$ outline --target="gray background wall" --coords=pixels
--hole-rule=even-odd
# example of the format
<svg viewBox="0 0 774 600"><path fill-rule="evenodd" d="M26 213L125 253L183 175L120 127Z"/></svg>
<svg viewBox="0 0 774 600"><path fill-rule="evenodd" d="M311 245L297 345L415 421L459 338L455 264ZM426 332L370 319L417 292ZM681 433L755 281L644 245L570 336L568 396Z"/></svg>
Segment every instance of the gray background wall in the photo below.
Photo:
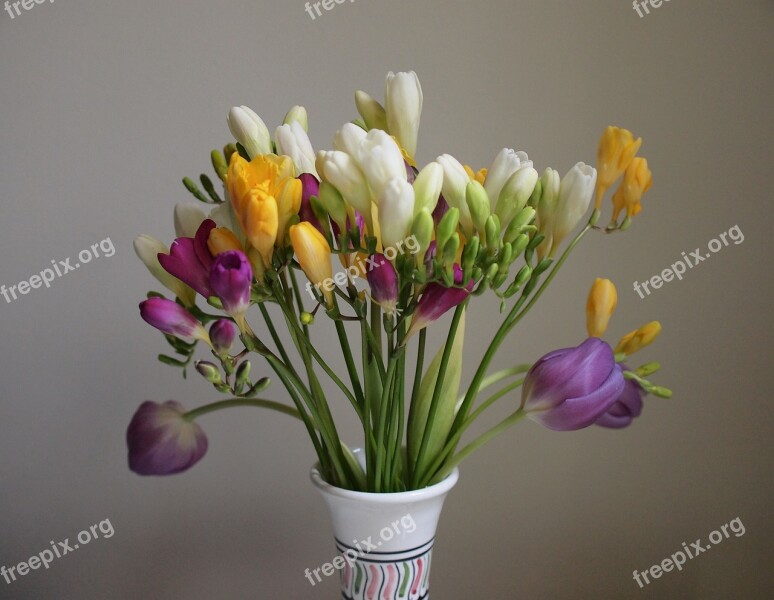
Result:
<svg viewBox="0 0 774 600"><path fill-rule="evenodd" d="M640 19L628 1L555 2L361 0L341 5L312 22L301 1L60 1L38 5L14 19L0 12L0 283L11 285L109 236L118 250L10 304L0 299L0 564L11 566L105 518L116 532L9 585L0 580L0 597L18 599L335 598L337 581L311 588L302 571L332 559L333 546L324 506L306 478L313 454L302 428L278 415L246 410L212 415L203 423L212 444L207 458L184 477L141 479L126 469L124 429L141 400L177 398L192 406L214 399L205 383L155 362L165 342L138 317L137 304L153 282L130 247L139 232L171 240L173 204L189 199L178 180L208 169L208 150L229 140L224 115L233 104L248 104L275 125L293 103L309 107L315 147L328 148L335 129L355 115L352 92L359 87L380 96L386 71L416 69L426 92L419 156L423 163L445 151L483 167L503 145L527 150L538 166L567 170L577 159L594 163L598 136L607 123L623 125L641 135L656 181L634 226L626 235L590 236L496 361L503 367L582 340L585 294L595 275L617 281L621 301L609 333L612 340L647 321L660 318L665 333L642 357L665 364L659 380L675 389L674 400L649 399L643 416L626 432L592 429L560 435L526 421L470 459L444 510L433 567L433 598L770 598L772 549L770 239L772 3L673 0ZM643 300L632 289L633 280L643 281L736 224L746 237ZM738 516L747 530L640 590L631 577ZM473 364L496 328L495 300L478 301L469 315L466 357ZM340 419L354 432L354 419L334 397ZM322 319L315 327L321 344L332 331ZM430 339L436 347L444 332L440 325Z"/></svg>

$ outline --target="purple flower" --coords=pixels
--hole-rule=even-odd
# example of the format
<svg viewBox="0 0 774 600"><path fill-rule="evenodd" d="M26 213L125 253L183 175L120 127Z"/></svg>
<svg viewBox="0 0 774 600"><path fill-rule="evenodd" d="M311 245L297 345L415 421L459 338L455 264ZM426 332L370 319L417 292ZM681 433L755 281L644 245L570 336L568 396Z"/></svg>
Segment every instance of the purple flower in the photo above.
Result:
<svg viewBox="0 0 774 600"><path fill-rule="evenodd" d="M375 253L370 262L371 266L367 274L367 279L371 289L371 294L373 298L385 311L388 315L393 313L397 304L398 298L398 276L394 267L384 255L379 253Z"/></svg>
<svg viewBox="0 0 774 600"><path fill-rule="evenodd" d="M319 197L319 182L315 176L309 173L302 173L298 178L302 184L302 195L301 206L298 214L301 221L305 221L310 222L323 236L326 233L314 212L312 208L310 198L313 196Z"/></svg>
<svg viewBox="0 0 774 600"><path fill-rule="evenodd" d="M462 303L469 295L475 282L471 279L465 288L459 287L446 287L437 282L429 283L425 288L413 315L410 328L407 333L407 338L436 320L448 311ZM455 285L460 286L462 282L463 272L459 265L454 264Z"/></svg>
<svg viewBox="0 0 774 600"><path fill-rule="evenodd" d="M553 430L566 431L581 429L592 424L618 400L624 387L624 380L621 366L616 364L613 351L608 344L597 338L589 338L577 347L556 350L545 355L532 366L525 379L522 392L522 406L530 418Z"/></svg>
<svg viewBox="0 0 774 600"><path fill-rule="evenodd" d="M204 297L208 298L213 295L210 285L209 273L214 260L208 248L207 244L211 230L216 227L215 222L209 219L202 222L197 232L195 238L179 237L172 243L169 255L161 253L157 257L162 267L170 274L178 278Z"/></svg>
<svg viewBox="0 0 774 600"><path fill-rule="evenodd" d="M449 209L449 206L443 195L441 194L434 210L432 214L433 219L436 227Z"/></svg>
<svg viewBox="0 0 774 600"><path fill-rule="evenodd" d="M625 380L624 388L617 401L612 404L612 406L595 421L596 425L608 428L620 428L627 427L637 417L641 414L645 393L637 382L633 380ZM622 364L623 370L627 370L626 366Z"/></svg>
<svg viewBox="0 0 774 600"><path fill-rule="evenodd" d="M161 404L146 400L134 415L127 429L128 461L130 470L140 475L170 475L187 470L199 461L207 451L208 443L206 436L198 424L185 418L185 408L177 402L171 400Z"/></svg>
<svg viewBox="0 0 774 600"><path fill-rule="evenodd" d="M238 331L236 325L231 321L227 319L217 319L210 328L209 333L212 346L217 354L224 356L228 354L237 336Z"/></svg>
<svg viewBox="0 0 774 600"><path fill-rule="evenodd" d="M170 299L154 297L142 302L139 306L142 318L149 324L167 334L188 340L199 339L209 341L208 336L201 323L183 307Z"/></svg>
<svg viewBox="0 0 774 600"><path fill-rule="evenodd" d="M416 179L417 173L414 167L412 167L404 158L405 169L406 167L407 181L408 183L413 185Z"/></svg>
<svg viewBox="0 0 774 600"><path fill-rule="evenodd" d="M230 316L241 316L248 308L250 301L253 273L249 262L245 254L237 250L232 250L218 254L212 266L210 276L210 286L216 296L221 300L224 309Z"/></svg>

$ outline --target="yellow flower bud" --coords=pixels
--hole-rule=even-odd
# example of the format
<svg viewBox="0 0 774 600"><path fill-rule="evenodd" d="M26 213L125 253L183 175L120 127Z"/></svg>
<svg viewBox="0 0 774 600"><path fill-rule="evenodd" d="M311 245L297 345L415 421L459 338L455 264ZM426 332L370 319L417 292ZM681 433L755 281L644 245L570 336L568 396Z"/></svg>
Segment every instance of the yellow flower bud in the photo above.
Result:
<svg viewBox="0 0 774 600"><path fill-rule="evenodd" d="M586 309L587 325L587 330L590 337L596 337L600 338L604 335L611 317L617 305L617 292L614 284L610 280L606 279L596 278L592 286L588 297Z"/></svg>
<svg viewBox="0 0 774 600"><path fill-rule="evenodd" d="M626 335L621 339L615 350L616 354L621 352L630 355L638 351L653 342L660 333L662 328L658 321L653 321Z"/></svg>
<svg viewBox="0 0 774 600"><path fill-rule="evenodd" d="M211 253L215 256L231 250L243 250L242 246L235 234L229 229L225 227L220 227L211 230L208 240L208 247Z"/></svg>
<svg viewBox="0 0 774 600"><path fill-rule="evenodd" d="M627 219L636 215L641 211L641 199L644 193L649 190L653 183L652 174L645 158L635 157L631 162L626 171L622 182L612 198L614 210L612 220L616 223L620 213L625 207Z"/></svg>
<svg viewBox="0 0 774 600"><path fill-rule="evenodd" d="M597 168L597 186L595 202L595 209L599 210L605 193L627 168L641 146L642 138L635 140L632 133L628 130L611 126L607 126L599 142Z"/></svg>
<svg viewBox="0 0 774 600"><path fill-rule="evenodd" d="M319 290L323 293L328 307L333 307L333 292L324 285L332 279L331 249L323 235L309 222L301 222L290 227L289 231L290 239L298 261L302 269L313 286L320 286Z"/></svg>
<svg viewBox="0 0 774 600"><path fill-rule="evenodd" d="M276 198L278 210L278 221L277 244L281 246L284 240L288 222L290 218L298 213L301 207L303 184L299 179L294 178L292 179L286 179L279 190Z"/></svg>
<svg viewBox="0 0 774 600"><path fill-rule="evenodd" d="M250 244L260 253L265 266L270 267L274 244L277 238L278 224L278 207L275 198L267 193L263 186L252 189L245 205L241 221L244 232Z"/></svg>

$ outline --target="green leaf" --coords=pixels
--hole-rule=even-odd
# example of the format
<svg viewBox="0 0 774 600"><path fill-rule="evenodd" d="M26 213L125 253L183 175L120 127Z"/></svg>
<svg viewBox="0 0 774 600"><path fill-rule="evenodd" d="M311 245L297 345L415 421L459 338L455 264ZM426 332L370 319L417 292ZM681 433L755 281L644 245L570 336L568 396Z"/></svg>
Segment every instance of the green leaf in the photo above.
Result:
<svg viewBox="0 0 774 600"><path fill-rule="evenodd" d="M465 322L465 314L463 313L454 341L441 390L440 401L435 421L431 425L425 459L427 464L431 463L443 448L455 417L455 408L461 379ZM422 441L445 346L441 347L424 374L408 426L407 437L407 447L411 463L415 465Z"/></svg>

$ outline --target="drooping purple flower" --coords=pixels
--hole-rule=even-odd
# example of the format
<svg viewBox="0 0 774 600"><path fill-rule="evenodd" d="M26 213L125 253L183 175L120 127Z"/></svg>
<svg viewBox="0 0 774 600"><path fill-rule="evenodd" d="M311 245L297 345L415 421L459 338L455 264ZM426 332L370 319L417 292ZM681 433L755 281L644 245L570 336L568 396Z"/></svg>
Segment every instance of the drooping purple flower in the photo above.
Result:
<svg viewBox="0 0 774 600"><path fill-rule="evenodd" d="M220 355L225 355L229 353L237 336L238 332L236 325L231 321L227 319L219 319L214 322L210 328L209 333L212 346L216 353Z"/></svg>
<svg viewBox="0 0 774 600"><path fill-rule="evenodd" d="M616 364L613 350L608 344L597 338L589 338L577 347L556 350L545 355L536 362L527 374L522 388L522 406L530 418L553 430L566 431L581 429L592 424L618 400L624 387L624 380L621 366Z"/></svg>
<svg viewBox="0 0 774 600"><path fill-rule="evenodd" d="M252 268L245 254L237 249L218 254L212 266L210 276L210 286L216 296L221 300L224 310L231 316L243 315L249 306L253 276Z"/></svg>
<svg viewBox="0 0 774 600"><path fill-rule="evenodd" d="M169 254L160 253L157 258L162 267L170 274L178 278L204 297L207 298L213 295L210 285L209 273L214 259L208 248L207 244L211 230L217 226L211 219L206 219L200 226L194 238L180 237L172 243Z"/></svg>
<svg viewBox="0 0 774 600"><path fill-rule="evenodd" d="M206 342L209 338L201 323L187 310L175 302L165 298L154 297L144 301L139 305L141 316L147 323L167 334L187 340L200 339Z"/></svg>
<svg viewBox="0 0 774 600"><path fill-rule="evenodd" d="M188 469L198 462L206 453L208 446L208 440L202 429L194 422L183 417L186 412L183 406L177 402L169 400L162 405L148 400L139 406L127 429L128 460L130 470L140 475L167 475L179 473Z"/></svg>
<svg viewBox="0 0 774 600"><path fill-rule="evenodd" d="M430 324L442 316L449 310L461 304L469 295L474 284L472 278L465 287L446 287L436 282L429 283L424 290L413 315L410 327L407 333L407 338ZM456 286L462 286L463 271L460 266L455 263L454 268L455 276L454 281Z"/></svg>
<svg viewBox="0 0 774 600"><path fill-rule="evenodd" d="M375 253L369 262L370 266L366 276L371 290L371 294L373 298L385 311L388 315L393 313L397 304L398 298L398 277L397 272L392 264L383 254Z"/></svg>
<svg viewBox="0 0 774 600"><path fill-rule="evenodd" d="M301 221L305 221L310 222L323 236L326 233L314 212L312 208L310 198L313 196L319 197L319 187L320 183L315 176L309 173L302 173L298 178L302 184L302 195L301 206L298 214Z"/></svg>
<svg viewBox="0 0 774 600"><path fill-rule="evenodd" d="M635 380L625 380L624 388L617 401L612 404L609 409L598 418L595 422L596 425L608 428L620 428L627 427L636 418L641 414L643 406L643 399L646 393ZM626 365L622 365L623 370L627 370Z"/></svg>

